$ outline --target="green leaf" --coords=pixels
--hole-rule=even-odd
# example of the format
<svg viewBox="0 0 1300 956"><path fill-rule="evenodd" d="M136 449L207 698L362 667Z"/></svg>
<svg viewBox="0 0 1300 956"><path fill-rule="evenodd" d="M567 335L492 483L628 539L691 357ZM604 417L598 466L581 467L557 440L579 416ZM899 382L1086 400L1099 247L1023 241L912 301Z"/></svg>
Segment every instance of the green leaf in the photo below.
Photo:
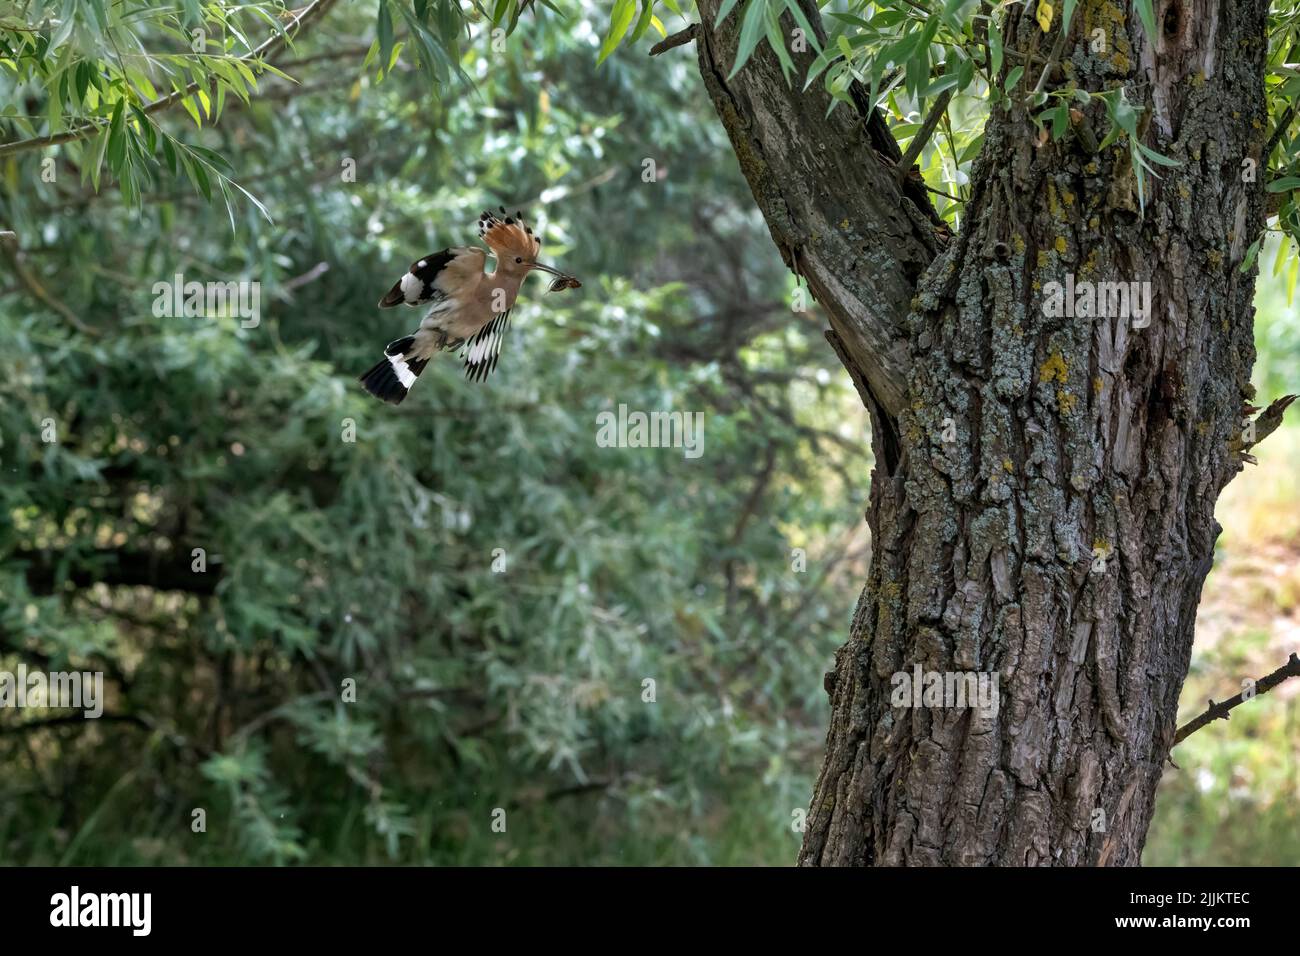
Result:
<svg viewBox="0 0 1300 956"><path fill-rule="evenodd" d="M110 124L106 158L110 168L114 173L120 176L126 149L126 138L124 129L125 119L125 99L120 99L116 103Z"/></svg>
<svg viewBox="0 0 1300 956"><path fill-rule="evenodd" d="M1024 67L1017 66L1010 71L1003 86L1004 91L1009 94L1013 91L1024 73Z"/></svg>
<svg viewBox="0 0 1300 956"><path fill-rule="evenodd" d="M1290 259L1287 283L1287 304L1289 308L1293 304L1298 276L1300 276L1300 255L1293 254ZM1292 245L1289 239L1287 245Z"/></svg>
<svg viewBox="0 0 1300 956"><path fill-rule="evenodd" d="M1274 276L1280 275L1284 264L1285 264L1291 243L1290 238L1283 238L1278 245L1272 272Z"/></svg>
<svg viewBox="0 0 1300 956"><path fill-rule="evenodd" d="M1177 167L1182 165L1181 161L1170 158L1163 155L1135 140L1135 144L1142 154L1142 155L1159 165L1169 167Z"/></svg>
<svg viewBox="0 0 1300 956"><path fill-rule="evenodd" d="M767 0L748 0L739 37L735 62L728 76L730 80L747 62L765 31L765 11Z"/></svg>
<svg viewBox="0 0 1300 956"><path fill-rule="evenodd" d="M785 5L796 25L803 32L803 37L815 53L820 54L822 49L817 33L812 27L797 0L783 0Z"/></svg>
<svg viewBox="0 0 1300 956"><path fill-rule="evenodd" d="M616 0L611 15L610 28L602 42L598 58L597 65L603 62L619 45L631 24L636 10L635 0Z"/></svg>
<svg viewBox="0 0 1300 956"><path fill-rule="evenodd" d="M1266 191L1273 193L1281 193L1300 188L1300 177L1283 177L1266 184Z"/></svg>
<svg viewBox="0 0 1300 956"><path fill-rule="evenodd" d="M780 63L784 77L788 83L795 69L793 61L785 44L785 38L781 30L779 19L779 8L774 4L767 4L765 18L765 34L769 45L776 54Z"/></svg>
<svg viewBox="0 0 1300 956"><path fill-rule="evenodd" d="M958 160L958 165L963 165L973 160L978 154L984 143L984 133L982 132L972 139L962 150Z"/></svg>
<svg viewBox="0 0 1300 956"><path fill-rule="evenodd" d="M1157 32L1154 13L1153 9L1152 0L1134 0L1134 4L1137 8L1148 37L1153 44L1158 36Z"/></svg>
<svg viewBox="0 0 1300 956"><path fill-rule="evenodd" d="M649 26L653 12L654 0L642 0L641 13L629 39L629 42L634 43L640 39Z"/></svg>
<svg viewBox="0 0 1300 956"><path fill-rule="evenodd" d="M174 175L178 173L176 152L172 144L171 139L164 134L162 142L164 157L170 171Z"/></svg>
<svg viewBox="0 0 1300 956"><path fill-rule="evenodd" d="M1003 39L999 23L995 17L990 16L988 32L989 47L991 60L991 76L995 77L1000 73L1003 62L1004 50Z"/></svg>
<svg viewBox="0 0 1300 956"><path fill-rule="evenodd" d="M1063 6L1062 23L1062 32L1068 31L1070 27L1073 14L1077 5L1078 0L1064 0Z"/></svg>
<svg viewBox="0 0 1300 956"><path fill-rule="evenodd" d="M157 144L154 126L142 109L133 105L131 109L136 121L139 125L145 141L145 150L150 155L154 154Z"/></svg>
<svg viewBox="0 0 1300 956"><path fill-rule="evenodd" d="M1238 270L1243 273L1248 271L1255 261L1261 245L1263 237L1261 236L1255 239L1248 248L1244 259Z"/></svg>
<svg viewBox="0 0 1300 956"><path fill-rule="evenodd" d="M197 108L195 98L191 96L186 96L181 101L181 105L194 121L197 126L202 127L202 119Z"/></svg>
<svg viewBox="0 0 1300 956"><path fill-rule="evenodd" d="M104 126L96 136L91 148L91 161L87 167L83 167L83 178L84 176L84 169L89 168L94 191L98 193L102 165L109 138L109 130Z"/></svg>
<svg viewBox="0 0 1300 956"><path fill-rule="evenodd" d="M377 28L377 36L379 44L379 61L381 65L381 75L386 74L387 70L385 65L389 63L394 41L393 24L387 0L380 0L378 13Z"/></svg>
<svg viewBox="0 0 1300 956"><path fill-rule="evenodd" d="M211 202L211 188L210 179L202 161L194 159L189 162L188 166L191 178L194 183L203 195L206 201Z"/></svg>
<svg viewBox="0 0 1300 956"><path fill-rule="evenodd" d="M730 12L736 4L738 0L724 0L719 9L718 14L715 20L715 26L720 26Z"/></svg>

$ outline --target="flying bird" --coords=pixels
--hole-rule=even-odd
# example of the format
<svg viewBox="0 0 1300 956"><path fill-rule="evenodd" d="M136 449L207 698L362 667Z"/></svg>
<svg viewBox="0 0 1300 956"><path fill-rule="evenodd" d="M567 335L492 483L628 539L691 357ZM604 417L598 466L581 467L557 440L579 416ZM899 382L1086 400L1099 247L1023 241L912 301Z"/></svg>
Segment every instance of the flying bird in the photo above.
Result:
<svg viewBox="0 0 1300 956"><path fill-rule="evenodd" d="M495 271L484 273L488 253L480 247L451 247L419 258L378 303L382 309L403 304L414 307L429 306L417 331L392 342L385 348L385 357L359 378L367 391L386 402L400 404L435 352L463 348L462 357L468 379L481 381L495 369L510 316L523 281L530 271L539 270L555 276L550 291L581 287L579 281L537 261L541 243L519 213L508 217L503 206L500 215L483 211L478 223L479 235L495 259Z"/></svg>

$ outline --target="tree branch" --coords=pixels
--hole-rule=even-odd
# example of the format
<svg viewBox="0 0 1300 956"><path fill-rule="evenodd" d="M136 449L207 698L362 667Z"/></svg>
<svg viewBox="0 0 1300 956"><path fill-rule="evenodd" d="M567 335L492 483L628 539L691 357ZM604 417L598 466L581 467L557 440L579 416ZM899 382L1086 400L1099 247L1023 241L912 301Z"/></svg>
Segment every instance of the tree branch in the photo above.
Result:
<svg viewBox="0 0 1300 956"><path fill-rule="evenodd" d="M1255 457L1248 452L1270 435L1281 425L1285 410L1299 397L1293 394L1283 396L1275 400L1253 420L1254 435L1252 440L1247 442L1244 435L1235 436L1229 443L1229 450L1237 452L1242 460L1257 465Z"/></svg>
<svg viewBox="0 0 1300 956"><path fill-rule="evenodd" d="M1177 730L1173 743L1174 747L1191 734L1217 719L1228 720L1230 711L1244 702L1245 690L1235 696L1216 704L1211 698L1205 712ZM1251 699L1267 692L1290 677L1300 676L1300 658L1292 652L1287 663L1270 674L1260 679L1255 686Z"/></svg>
<svg viewBox="0 0 1300 956"><path fill-rule="evenodd" d="M649 56L657 56L669 50L686 44L696 39L699 34L700 25L692 23L686 28L669 36L652 46L649 52Z"/></svg>
<svg viewBox="0 0 1300 956"><path fill-rule="evenodd" d="M1296 113L1296 103L1291 103L1279 118L1277 125L1266 144L1261 155L1262 162L1266 164L1274 150L1284 136Z"/></svg>
<svg viewBox="0 0 1300 956"><path fill-rule="evenodd" d="M239 62L249 65L278 54L293 38L297 32L324 14L338 0L312 0L283 30L270 37L249 54L239 58ZM0 157L22 152L84 139L100 131L109 120L105 118L92 120L60 133L26 139L0 145ZM193 81L184 88L154 100L142 108L143 114L150 115L168 109L197 92L203 84L198 81Z"/></svg>
<svg viewBox="0 0 1300 956"><path fill-rule="evenodd" d="M832 99L821 83L804 90L786 81L775 53L762 43L739 72L729 77L738 46L741 17L735 14L716 25L720 0L701 0L696 48L701 76L785 265L805 279L843 345L842 360L864 380L886 415L895 417L902 408L910 351L903 326L921 276L940 251L939 222L923 184L905 176L900 183L893 173L902 155L881 114L870 106L868 93L856 84L849 89L853 102L831 109ZM798 0L821 45L827 40L815 2ZM799 70L806 70L816 56L810 42L807 51L791 53ZM787 11L782 24L786 35L795 25Z"/></svg>
<svg viewBox="0 0 1300 956"><path fill-rule="evenodd" d="M81 712L8 724L0 723L0 735L67 726L89 726L99 723L125 723L149 730L153 729L144 719L135 714L102 713L98 718L87 718Z"/></svg>
<svg viewBox="0 0 1300 956"><path fill-rule="evenodd" d="M26 257L18 245L16 233L10 231L0 232L0 257L8 261L21 284L33 297L59 315L70 325L85 334L95 336L100 334L99 330L82 322L78 316L61 301L47 290L34 273L26 266Z"/></svg>
<svg viewBox="0 0 1300 956"><path fill-rule="evenodd" d="M29 588L36 594L53 594L61 581L72 583L77 588L86 588L98 583L114 586L142 586L160 590L174 590L204 596L214 594L221 575L220 565L214 566L202 573L192 571L189 556L180 552L164 554L149 551L120 549L103 549L83 555L76 555L77 561L72 567L63 570L60 552L19 550L12 553L11 558L27 564L26 577Z"/></svg>
<svg viewBox="0 0 1300 956"><path fill-rule="evenodd" d="M909 172L932 135L940 120L946 111L952 95L952 89L942 91L922 125L910 142L907 151L896 167L896 177L900 182Z"/></svg>

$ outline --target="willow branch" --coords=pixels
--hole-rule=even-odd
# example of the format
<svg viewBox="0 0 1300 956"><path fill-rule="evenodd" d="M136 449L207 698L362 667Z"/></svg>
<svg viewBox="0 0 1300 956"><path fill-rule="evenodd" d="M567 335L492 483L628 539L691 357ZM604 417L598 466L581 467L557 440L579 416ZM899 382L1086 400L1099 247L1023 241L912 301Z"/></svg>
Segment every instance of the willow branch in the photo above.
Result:
<svg viewBox="0 0 1300 956"><path fill-rule="evenodd" d="M269 38L250 53L237 61L249 65L277 55L293 38L296 33L323 15L338 0L315 0L296 15L283 31ZM98 133L109 120L103 118L88 121L64 132L7 143L0 146L0 157L84 139ZM181 89L154 100L142 108L143 114L150 115L169 109L197 92L204 84L200 81L193 81Z"/></svg>
<svg viewBox="0 0 1300 956"><path fill-rule="evenodd" d="M896 177L900 182L905 178L934 132L940 120L945 113L954 91L950 88L940 94L923 124L911 141L906 152L896 166Z"/></svg>

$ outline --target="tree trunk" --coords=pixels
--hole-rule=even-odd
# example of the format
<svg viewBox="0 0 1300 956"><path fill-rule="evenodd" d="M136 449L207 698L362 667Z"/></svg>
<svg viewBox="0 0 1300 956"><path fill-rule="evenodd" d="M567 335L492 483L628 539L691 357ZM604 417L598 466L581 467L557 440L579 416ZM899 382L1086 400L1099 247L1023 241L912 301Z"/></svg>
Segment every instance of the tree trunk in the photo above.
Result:
<svg viewBox="0 0 1300 956"><path fill-rule="evenodd" d="M880 117L842 107L825 122L825 95L786 90L774 56L764 48L729 82L738 17L711 29L716 8L702 0L701 71L785 260L804 275L831 319L830 337L872 414L875 461L868 516L874 544L869 578L828 682L833 714L799 859L801 864L1137 865L1173 735L1177 701L1190 658L1196 609L1218 532L1213 505L1254 438L1242 431L1253 357L1253 274L1238 269L1265 215L1262 184L1243 180L1243 159L1258 163L1269 131L1263 92L1267 5L1263 0L1155 0L1159 36L1152 44L1131 4L1085 0L1047 88L1128 89L1144 144L1181 163L1147 179L1143 211L1126 144L1094 152L1109 126L1099 102L1080 107L1075 127L1060 141L1041 142L1028 109L993 109L959 236L945 244L922 193L894 187L892 142L882 143ZM967 707L893 706L894 674L922 672L995 674L1000 698L995 714ZM1054 285L1150 283L1149 317L1066 315L1052 308ZM1027 6L1012 5L1004 27L1008 48L1047 53L1061 23L1044 35ZM1097 29L1106 37L1104 52L1089 50Z"/></svg>

